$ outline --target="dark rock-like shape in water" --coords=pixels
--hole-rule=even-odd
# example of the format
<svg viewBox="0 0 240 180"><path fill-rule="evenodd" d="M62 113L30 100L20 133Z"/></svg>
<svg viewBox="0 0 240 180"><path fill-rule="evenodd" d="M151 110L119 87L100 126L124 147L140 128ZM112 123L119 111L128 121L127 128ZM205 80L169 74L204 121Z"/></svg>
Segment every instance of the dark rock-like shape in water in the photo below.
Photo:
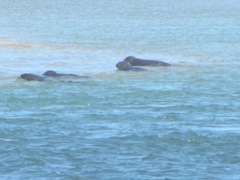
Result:
<svg viewBox="0 0 240 180"><path fill-rule="evenodd" d="M124 61L125 61L132 65L133 66L149 66L153 67L160 66L171 66L171 64L161 61L157 60L156 60L140 59L133 56L129 56L125 58Z"/></svg>
<svg viewBox="0 0 240 180"><path fill-rule="evenodd" d="M49 70L44 73L42 74L47 77L62 78L64 77L69 78L89 78L89 76L81 76L74 74L64 74L58 73L52 70Z"/></svg>
<svg viewBox="0 0 240 180"><path fill-rule="evenodd" d="M46 79L43 77L35 74L27 73L23 73L25 74L21 74L20 77L22 79L28 81L43 81Z"/></svg>
<svg viewBox="0 0 240 180"><path fill-rule="evenodd" d="M116 66L118 69L118 70L125 71L139 71L137 72L142 71L148 71L146 69L134 67L129 63L126 61L121 61L117 63Z"/></svg>

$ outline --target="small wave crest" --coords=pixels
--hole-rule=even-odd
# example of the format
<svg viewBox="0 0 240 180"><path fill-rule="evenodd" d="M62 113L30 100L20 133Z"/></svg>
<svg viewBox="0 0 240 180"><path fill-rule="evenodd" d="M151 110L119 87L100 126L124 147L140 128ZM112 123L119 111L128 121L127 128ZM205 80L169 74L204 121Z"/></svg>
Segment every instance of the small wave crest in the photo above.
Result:
<svg viewBox="0 0 240 180"><path fill-rule="evenodd" d="M18 140L11 139L1 138L0 137L0 141L10 142L14 142Z"/></svg>
<svg viewBox="0 0 240 180"><path fill-rule="evenodd" d="M59 45L43 43L24 42L22 42L17 40L4 38L0 38L0 48L7 49L21 50L26 49L37 49L35 48L42 50L52 50L61 52L72 51L90 52L94 49L88 46L80 45Z"/></svg>
<svg viewBox="0 0 240 180"><path fill-rule="evenodd" d="M15 40L11 39L4 38L0 38L0 46L1 48L10 49L29 49L33 47L33 45L28 43L19 42Z"/></svg>

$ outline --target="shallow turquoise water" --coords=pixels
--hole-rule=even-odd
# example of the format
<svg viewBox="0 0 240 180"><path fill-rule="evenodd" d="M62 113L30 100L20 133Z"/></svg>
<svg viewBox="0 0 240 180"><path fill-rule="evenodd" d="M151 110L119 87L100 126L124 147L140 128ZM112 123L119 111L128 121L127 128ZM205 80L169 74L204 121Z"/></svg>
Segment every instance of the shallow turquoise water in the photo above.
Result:
<svg viewBox="0 0 240 180"><path fill-rule="evenodd" d="M60 1L36 1L32 2L25 0L20 2L11 0L1 2L0 13L0 35L0 144L0 171L1 179L198 179L240 179L240 147L239 98L240 94L239 71L239 8L238 1L209 1L204 3L200 1L122 1ZM164 60L176 65L168 68L150 68L151 72L137 73L116 72L115 64L129 55ZM17 79L20 74L27 72L40 74L49 69L61 72L89 75L92 79L70 82L25 82Z"/></svg>

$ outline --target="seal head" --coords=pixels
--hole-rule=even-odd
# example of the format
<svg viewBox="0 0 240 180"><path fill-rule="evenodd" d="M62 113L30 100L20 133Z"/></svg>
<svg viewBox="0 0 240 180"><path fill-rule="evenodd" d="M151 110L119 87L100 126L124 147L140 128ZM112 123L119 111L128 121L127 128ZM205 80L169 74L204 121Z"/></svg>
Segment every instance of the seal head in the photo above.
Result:
<svg viewBox="0 0 240 180"><path fill-rule="evenodd" d="M55 71L49 70L44 73L42 74L45 76L58 76L58 75Z"/></svg>

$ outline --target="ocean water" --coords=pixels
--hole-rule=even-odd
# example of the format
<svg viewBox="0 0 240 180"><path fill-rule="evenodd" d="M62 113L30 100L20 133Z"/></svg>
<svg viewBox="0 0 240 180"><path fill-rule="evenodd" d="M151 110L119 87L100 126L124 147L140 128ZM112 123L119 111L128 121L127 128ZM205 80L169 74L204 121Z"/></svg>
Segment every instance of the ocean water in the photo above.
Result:
<svg viewBox="0 0 240 180"><path fill-rule="evenodd" d="M0 0L0 147L0 179L79 179L84 180L131 179L135 180L160 179L240 179L240 79L240 5L238 0L210 0L206 1L196 0L114 0L80 0L40 0L31 1L27 0ZM175 66L150 68L148 72L119 72L114 65L130 55L141 58L163 60ZM62 73L71 73L91 76L91 79L72 81L27 82L19 79L20 74L27 73L41 74L50 69Z"/></svg>

